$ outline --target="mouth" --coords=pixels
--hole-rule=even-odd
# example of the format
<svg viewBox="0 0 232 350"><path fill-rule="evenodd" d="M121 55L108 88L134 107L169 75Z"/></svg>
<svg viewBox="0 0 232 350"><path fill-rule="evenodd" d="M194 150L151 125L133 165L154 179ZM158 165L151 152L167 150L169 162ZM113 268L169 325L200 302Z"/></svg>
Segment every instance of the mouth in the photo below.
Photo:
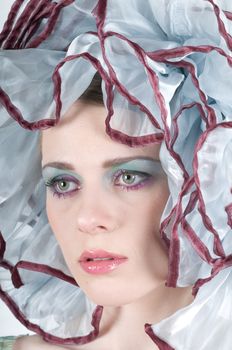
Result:
<svg viewBox="0 0 232 350"><path fill-rule="evenodd" d="M101 250L88 250L90 251L85 251L82 253L78 262L84 271L90 274L103 274L108 273L114 270L127 261L128 259L127 257L117 254Z"/></svg>
<svg viewBox="0 0 232 350"><path fill-rule="evenodd" d="M101 257L97 258L87 258L86 261L103 261L110 260L114 260L114 258L108 258Z"/></svg>
<svg viewBox="0 0 232 350"><path fill-rule="evenodd" d="M125 256L109 252L102 250L89 250L83 252L80 257L79 262L94 261L102 261L124 259L128 259Z"/></svg>

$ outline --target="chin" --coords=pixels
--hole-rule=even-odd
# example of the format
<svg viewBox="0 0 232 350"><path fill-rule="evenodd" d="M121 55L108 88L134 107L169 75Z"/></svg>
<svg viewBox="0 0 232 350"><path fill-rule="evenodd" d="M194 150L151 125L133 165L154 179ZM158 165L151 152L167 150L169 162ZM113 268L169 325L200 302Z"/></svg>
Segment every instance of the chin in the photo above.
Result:
<svg viewBox="0 0 232 350"><path fill-rule="evenodd" d="M98 305L105 306L118 307L132 303L142 298L153 290L149 288L147 289L138 290L138 285L131 286L127 283L122 285L121 283L115 283L111 281L100 283L100 280L94 283L90 283L89 282L87 286L79 285L88 298L94 303Z"/></svg>
<svg viewBox="0 0 232 350"><path fill-rule="evenodd" d="M124 305L129 304L133 301L129 295L128 296L124 296L120 295L110 292L106 292L102 293L88 293L90 294L85 293L91 301L97 305L112 307L119 307Z"/></svg>
<svg viewBox="0 0 232 350"><path fill-rule="evenodd" d="M153 278L132 279L131 276L126 275L123 276L119 274L116 275L112 274L107 274L95 276L89 275L84 275L78 271L78 277L76 273L73 275L77 283L81 289L90 300L97 305L106 306L118 307L132 303L137 301L141 299L154 291L158 287L164 284L166 278L157 278L157 276Z"/></svg>
<svg viewBox="0 0 232 350"><path fill-rule="evenodd" d="M129 294L127 289L127 295L124 294L126 293L122 293L122 289L118 286L113 283L110 282L106 283L108 282L100 283L103 281L96 281L92 283L88 281L88 285L82 285L80 282L79 285L80 287L89 299L94 303L98 305L105 306L120 306L129 302L130 302L130 299Z"/></svg>

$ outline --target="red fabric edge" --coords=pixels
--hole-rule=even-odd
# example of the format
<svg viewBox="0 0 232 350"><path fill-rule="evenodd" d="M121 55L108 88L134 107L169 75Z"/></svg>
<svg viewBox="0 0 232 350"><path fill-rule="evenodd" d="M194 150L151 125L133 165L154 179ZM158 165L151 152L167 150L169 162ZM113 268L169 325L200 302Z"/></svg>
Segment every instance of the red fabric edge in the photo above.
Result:
<svg viewBox="0 0 232 350"><path fill-rule="evenodd" d="M160 350L176 350L172 347L167 343L163 340L158 337L154 332L151 324L145 324L145 332L149 335L152 340L157 346L159 349Z"/></svg>
<svg viewBox="0 0 232 350"><path fill-rule="evenodd" d="M89 333L88 335L79 337L61 338L50 334L44 331L37 325L29 321L20 310L18 306L14 302L7 293L5 293L0 287L0 297L8 307L14 315L25 327L34 332L40 335L47 342L59 345L73 345L77 344L82 345L92 341L98 336L99 330L99 326L103 310L103 306L97 306L92 315L92 319L91 324L93 326L94 330Z"/></svg>

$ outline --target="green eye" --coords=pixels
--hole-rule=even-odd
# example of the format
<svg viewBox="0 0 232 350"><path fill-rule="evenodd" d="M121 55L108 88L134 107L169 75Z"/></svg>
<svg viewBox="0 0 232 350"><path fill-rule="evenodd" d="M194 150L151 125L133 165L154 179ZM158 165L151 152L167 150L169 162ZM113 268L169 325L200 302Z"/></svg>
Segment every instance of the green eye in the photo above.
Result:
<svg viewBox="0 0 232 350"><path fill-rule="evenodd" d="M80 182L76 179L73 178L73 177L62 175L63 176L56 177L48 180L45 184L48 188L49 187L54 195L66 197L66 196L71 195L79 191L81 188Z"/></svg>
<svg viewBox="0 0 232 350"><path fill-rule="evenodd" d="M125 184L129 184L129 185L134 183L136 178L136 176L135 175L128 172L129 173L126 173L122 174L122 180Z"/></svg>
<svg viewBox="0 0 232 350"><path fill-rule="evenodd" d="M61 181L58 181L56 185L57 185L57 189L61 191L67 191L69 189L70 185L70 184L69 182L64 180L59 180Z"/></svg>
<svg viewBox="0 0 232 350"><path fill-rule="evenodd" d="M115 186L119 186L123 189L131 190L135 190L140 188L151 180L152 176L150 174L133 170L133 171L123 169L119 169L114 175L113 178L113 182Z"/></svg>

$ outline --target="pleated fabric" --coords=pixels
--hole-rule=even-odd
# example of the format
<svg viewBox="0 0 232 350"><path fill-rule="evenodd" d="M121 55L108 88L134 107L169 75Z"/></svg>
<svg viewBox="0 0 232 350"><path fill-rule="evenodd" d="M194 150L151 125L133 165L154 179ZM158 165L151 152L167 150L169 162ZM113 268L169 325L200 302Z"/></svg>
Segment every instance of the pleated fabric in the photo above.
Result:
<svg viewBox="0 0 232 350"><path fill-rule="evenodd" d="M169 182L170 196L161 220L161 236L169 249L169 268L167 287L193 286L194 302L156 325L145 325L145 330L161 350L230 350L232 337L230 328L232 319L231 289L232 242L231 238L232 218L232 186L231 167L232 145L232 55L232 5L230 0L145 0L70 0L15 0L0 36L0 270L0 296L20 321L31 330L41 334L45 340L58 344L83 344L97 338L103 308L93 304L72 278L48 222L45 207L45 186L42 178L39 142L41 130L55 126L68 109L88 87L97 70L101 76L105 108L107 112L106 133L114 140L132 146L161 143L161 161Z"/></svg>

